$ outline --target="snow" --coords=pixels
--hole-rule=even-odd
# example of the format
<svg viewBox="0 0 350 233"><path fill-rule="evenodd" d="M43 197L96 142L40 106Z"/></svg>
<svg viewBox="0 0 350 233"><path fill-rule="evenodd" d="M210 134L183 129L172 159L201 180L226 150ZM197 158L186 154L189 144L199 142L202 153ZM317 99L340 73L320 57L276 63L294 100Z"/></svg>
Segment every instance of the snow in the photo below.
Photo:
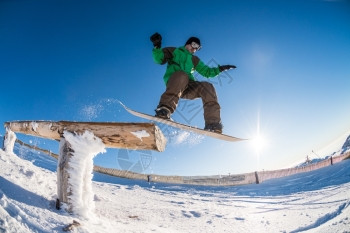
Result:
<svg viewBox="0 0 350 233"><path fill-rule="evenodd" d="M172 128L170 131L168 128L167 136L169 144L174 145L192 145L190 146L196 145L201 143L205 137L202 135L186 131L175 129L177 128Z"/></svg>
<svg viewBox="0 0 350 233"><path fill-rule="evenodd" d="M33 131L35 131L36 133L38 126L39 126L37 122L31 122L32 127Z"/></svg>
<svg viewBox="0 0 350 233"><path fill-rule="evenodd" d="M103 109L103 105L99 104L95 105L93 105L85 106L81 109L80 114L83 118L90 121L94 119L96 119Z"/></svg>
<svg viewBox="0 0 350 233"><path fill-rule="evenodd" d="M150 135L150 134L146 132L148 131L143 130L139 130L141 131L131 132L131 133L142 141L142 138L145 137L149 137Z"/></svg>
<svg viewBox="0 0 350 233"><path fill-rule="evenodd" d="M350 135L349 135L346 140L341 149L341 153L347 153L345 152L350 151Z"/></svg>
<svg viewBox="0 0 350 233"><path fill-rule="evenodd" d="M73 212L78 215L85 218L90 219L95 219L94 212L95 207L94 196L92 189L93 165L93 158L99 153L105 153L105 146L100 138L94 136L94 134L86 130L82 135L75 135L69 132L65 131L63 135L66 141L68 141L71 146L73 150L73 155L70 159L69 168L69 183L72 185L71 190L72 194L70 197L72 203L74 203L73 208ZM64 140L61 140L60 147L60 152L63 148Z"/></svg>
<svg viewBox="0 0 350 233"><path fill-rule="evenodd" d="M16 139L16 137L15 133L8 129L7 130L7 136L4 141L4 148L7 153L13 154L13 150Z"/></svg>
<svg viewBox="0 0 350 233"><path fill-rule="evenodd" d="M53 165L58 162L50 157L24 148L16 144L14 154L9 151L0 150L0 232L63 232L63 228L75 220L81 223L80 227L74 229L73 232L208 232L244 232L317 232L321 233L336 232L350 232L350 198L349 194L350 184L350 159L315 171L272 180L259 184L229 187L211 187L164 184L122 179L95 173L91 187L86 188L90 202L95 208L81 210L80 214L68 214L64 209L56 210L55 203L57 196L57 175ZM84 164L77 165L71 174L77 183L89 183L88 179L84 182L80 172L86 175L90 170L92 157L105 150L92 134L86 133L78 137L65 133L66 138L75 150L74 157L88 155ZM79 171L78 167L86 172Z"/></svg>

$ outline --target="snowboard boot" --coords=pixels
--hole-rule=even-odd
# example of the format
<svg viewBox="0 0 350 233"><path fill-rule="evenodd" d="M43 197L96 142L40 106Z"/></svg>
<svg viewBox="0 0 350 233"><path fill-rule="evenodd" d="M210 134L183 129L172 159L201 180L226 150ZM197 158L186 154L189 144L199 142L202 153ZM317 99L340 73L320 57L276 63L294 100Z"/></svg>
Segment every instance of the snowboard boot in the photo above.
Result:
<svg viewBox="0 0 350 233"><path fill-rule="evenodd" d="M223 125L219 122L220 123L213 123L205 124L205 126L204 130L205 130L217 133L222 134Z"/></svg>
<svg viewBox="0 0 350 233"><path fill-rule="evenodd" d="M156 114L155 116L161 118L166 119L170 119L171 112L170 111L167 107L163 106L160 107L155 110Z"/></svg>

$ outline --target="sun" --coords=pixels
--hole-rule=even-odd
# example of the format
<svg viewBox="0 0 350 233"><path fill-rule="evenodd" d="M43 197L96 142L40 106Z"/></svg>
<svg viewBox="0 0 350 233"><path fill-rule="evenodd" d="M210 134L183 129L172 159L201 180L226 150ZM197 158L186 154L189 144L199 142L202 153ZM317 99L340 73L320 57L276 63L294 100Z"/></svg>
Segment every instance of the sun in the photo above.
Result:
<svg viewBox="0 0 350 233"><path fill-rule="evenodd" d="M258 113L256 126L255 133L252 133L251 142L251 148L254 149L257 154L257 155L259 158L261 154L264 149L265 151L268 146L268 139L266 136L266 132L262 131L261 127L260 116L260 110Z"/></svg>
<svg viewBox="0 0 350 233"><path fill-rule="evenodd" d="M252 142L254 149L259 153L266 147L267 143L265 137L259 133L253 138Z"/></svg>

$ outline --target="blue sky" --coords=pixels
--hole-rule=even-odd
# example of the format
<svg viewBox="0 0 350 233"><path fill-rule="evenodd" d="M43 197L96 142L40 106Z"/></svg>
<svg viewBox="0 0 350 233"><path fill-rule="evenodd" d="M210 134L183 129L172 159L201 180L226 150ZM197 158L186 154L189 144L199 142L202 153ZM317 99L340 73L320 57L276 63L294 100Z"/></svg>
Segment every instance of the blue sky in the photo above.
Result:
<svg viewBox="0 0 350 233"><path fill-rule="evenodd" d="M0 122L19 120L51 120L140 122L144 121L125 112L116 101L120 100L135 110L152 114L165 87L162 78L166 67L154 63L151 55L152 45L148 37L158 31L163 37L163 46L182 46L190 36L200 37L203 47L196 55L209 66L231 64L239 67L210 80L198 76L199 80L212 82L216 88L221 106L224 133L243 138L255 138L259 131L266 145L258 151L252 141L232 143L190 135L159 125L170 140L164 153L112 150L96 157L95 163L102 166L122 168L149 173L188 175L237 173L281 168L302 160L307 156L321 156L327 145L336 139L350 133L350 111L348 104L350 97L350 1L325 1L317 0L295 1L178 1L174 2L160 1L60 1L33 0L29 1L3 0L0 4L0 72L1 81L0 102ZM200 127L204 126L200 100L191 102L181 101L178 110L173 116L174 120ZM59 145L55 142L18 135L19 138L57 151ZM4 129L0 127L0 134L4 135Z"/></svg>

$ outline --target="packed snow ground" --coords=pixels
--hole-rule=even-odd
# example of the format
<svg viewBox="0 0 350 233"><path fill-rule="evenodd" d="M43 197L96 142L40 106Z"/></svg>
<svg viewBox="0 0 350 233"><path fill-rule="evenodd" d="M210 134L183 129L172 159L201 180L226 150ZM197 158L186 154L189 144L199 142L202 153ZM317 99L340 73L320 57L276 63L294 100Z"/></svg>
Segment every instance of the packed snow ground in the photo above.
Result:
<svg viewBox="0 0 350 233"><path fill-rule="evenodd" d="M69 215L64 209L56 210L55 203L57 192L56 182L57 178L56 169L57 161L43 154L31 151L16 145L15 154L0 150L0 233L7 232L63 232L63 228L75 219L81 223L81 227L75 228L73 232L212 232L237 232L241 233L250 232L322 232L350 232L350 197L349 193L350 185L350 159L319 170L274 180L270 180L260 184L231 187L201 187L181 185L158 184L139 181L122 179L95 173L92 188L94 195L95 210L90 219Z"/></svg>

